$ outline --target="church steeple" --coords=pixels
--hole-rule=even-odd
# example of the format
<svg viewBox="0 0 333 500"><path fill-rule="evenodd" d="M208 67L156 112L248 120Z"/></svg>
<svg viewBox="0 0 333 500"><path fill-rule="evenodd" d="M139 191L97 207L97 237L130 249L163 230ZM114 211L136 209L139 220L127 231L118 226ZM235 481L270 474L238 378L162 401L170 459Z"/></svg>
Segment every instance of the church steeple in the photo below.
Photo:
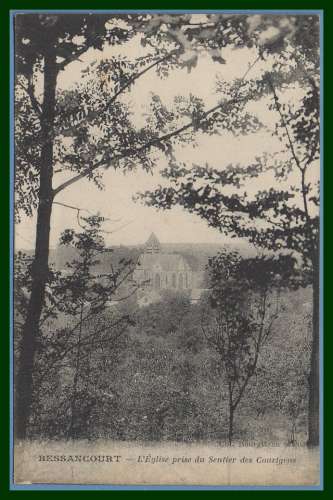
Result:
<svg viewBox="0 0 333 500"><path fill-rule="evenodd" d="M145 242L144 252L150 254L157 254L161 252L161 247L160 243L158 239L154 233L151 233L151 234L146 243Z"/></svg>

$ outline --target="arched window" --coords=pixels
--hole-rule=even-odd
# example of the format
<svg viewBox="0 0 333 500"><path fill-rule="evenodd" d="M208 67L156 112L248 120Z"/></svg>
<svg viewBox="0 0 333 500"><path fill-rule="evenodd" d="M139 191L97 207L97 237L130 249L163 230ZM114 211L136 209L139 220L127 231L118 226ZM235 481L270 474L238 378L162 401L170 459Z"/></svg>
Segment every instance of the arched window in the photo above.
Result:
<svg viewBox="0 0 333 500"><path fill-rule="evenodd" d="M155 276L155 287L156 289L160 289L161 287L161 281L159 273L158 272Z"/></svg>
<svg viewBox="0 0 333 500"><path fill-rule="evenodd" d="M176 279L176 275L174 272L172 275L172 287L175 288L177 287Z"/></svg>
<svg viewBox="0 0 333 500"><path fill-rule="evenodd" d="M183 275L181 272L179 275L179 284L178 288L181 289L183 289L184 285Z"/></svg>

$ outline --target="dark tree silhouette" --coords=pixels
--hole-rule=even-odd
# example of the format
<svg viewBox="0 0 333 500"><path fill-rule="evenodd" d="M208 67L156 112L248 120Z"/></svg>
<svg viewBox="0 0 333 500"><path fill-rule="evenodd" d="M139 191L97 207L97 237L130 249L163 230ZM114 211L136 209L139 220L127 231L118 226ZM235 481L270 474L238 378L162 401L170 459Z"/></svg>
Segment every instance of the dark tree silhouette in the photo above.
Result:
<svg viewBox="0 0 333 500"><path fill-rule="evenodd" d="M22 338L19 371L16 378L15 428L17 438L26 438L32 397L32 373L48 274L50 223L54 198L66 188L83 178L88 178L99 186L101 182L100 168L121 166L125 168L141 165L148 169L153 168L156 160L149 155L153 149L170 156L173 142L178 139L190 141L198 130L210 133L222 124L226 115L241 111L233 109L240 99L220 102L209 110L204 109L203 104L194 98L185 103L185 114L191 118L185 123L177 120L183 113L181 108L175 117L157 103L152 112L154 120L138 132L131 126L125 109L116 103L120 95L130 89L133 83L149 70L154 69L164 78L173 67L186 68L190 71L197 63L199 50L205 49L215 61L224 64L221 49L226 46L241 47L252 46L256 43L269 45L270 50L277 50L287 35L298 36L300 22L295 18L285 24L283 17L258 16L254 24L249 16L208 15L205 22L193 23L190 15L171 16L167 15L33 14L16 14L15 19L16 71L17 95L16 122L17 138L16 175L17 209L23 209L28 215L37 208L35 255L32 267L32 286ZM102 49L105 43L116 45L125 43L136 35L140 36L142 45L148 45L153 51L144 59L140 59L133 64L113 60L105 69L101 63L97 71L99 85L97 97L89 86L75 92L57 95L57 79L60 72L91 48ZM74 172L71 178L54 187L54 178L59 166L61 172ZM95 144L87 125L96 126L103 132L102 142ZM39 96L35 89L36 73L42 74L43 95ZM63 148L65 136L72 139L70 150ZM269 29L273 25L277 26L278 35L270 38ZM86 100L87 95L92 97L92 102ZM115 138L115 143L110 143L110 137ZM28 97L25 101L22 92Z"/></svg>
<svg viewBox="0 0 333 500"><path fill-rule="evenodd" d="M34 388L32 396L34 410L31 416L31 426L29 435L63 435L68 438L77 438L85 435L85 430L82 426L82 416L88 407L93 411L98 405L103 407L103 392L99 378L98 369L106 355L111 360L121 337L134 321L129 314L115 311L108 306L118 293L122 300L133 295L137 290L137 286L131 278L136 263L130 259L123 259L113 264L112 249L106 248L101 225L104 218L100 216L80 217L81 231L65 230L61 237L61 244L72 248L74 252L73 258L62 271L50 270L46 287L45 303L39 326L40 330L33 373ZM15 296L17 307L16 340L22 335L18 318L25 318L27 301L32 284L30 267L32 259L23 254L18 254L15 263L16 285ZM109 270L102 273L98 271L102 261L106 256L109 261ZM61 391L57 390L57 382L65 384ZM127 283L124 291L123 283Z"/></svg>
<svg viewBox="0 0 333 500"><path fill-rule="evenodd" d="M253 376L257 374L261 351L271 334L273 323L277 318L280 311L280 293L282 287L286 287L294 271L295 261L287 256L277 259L264 257L256 258L242 259L237 252L229 252L225 251L210 259L208 267L210 278L210 301L213 311L208 320L204 317L202 321L202 330L208 342L218 353L221 364L221 374L227 389L227 398L229 422L228 427L228 439L231 446L234 434L234 421L235 413L246 392L248 386Z"/></svg>
<svg viewBox="0 0 333 500"><path fill-rule="evenodd" d="M240 87L237 82L231 86L226 82L221 82L221 91L239 99L246 92L246 101L256 100L268 95L270 99L269 109L276 115L276 127L274 132L281 140L281 156L268 152L247 165L228 165L221 169L195 165L190 167L173 162L164 172L164 176L172 184L140 195L148 205L165 209L178 205L206 220L208 224L225 234L246 239L256 246L279 253L287 251L297 256L303 270L304 279L313 287L313 304L312 321L313 325L311 366L309 382L308 446L319 445L319 231L319 185L315 168L318 172L320 126L319 121L319 82L318 19L314 16L305 19L288 51L281 50L274 56L272 69L263 73L261 78L245 82ZM244 184L272 172L271 186L266 190L258 190L254 196L242 191ZM303 89L300 102L291 104L287 102L283 91L296 83ZM260 48L258 57L263 61L272 56L272 47ZM235 131L233 119L229 117L225 120L230 131ZM311 29L311 46L304 32Z"/></svg>

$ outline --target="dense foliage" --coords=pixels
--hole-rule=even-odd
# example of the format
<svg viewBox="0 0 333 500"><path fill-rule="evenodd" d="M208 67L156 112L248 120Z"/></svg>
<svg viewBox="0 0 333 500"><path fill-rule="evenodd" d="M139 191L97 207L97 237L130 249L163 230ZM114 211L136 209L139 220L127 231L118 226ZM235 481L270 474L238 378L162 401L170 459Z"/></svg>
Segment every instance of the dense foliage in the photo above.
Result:
<svg viewBox="0 0 333 500"><path fill-rule="evenodd" d="M227 443L229 438L229 422L228 369L234 361L239 370L238 384L242 384L242 374L249 375L244 392L237 405L232 438L233 443L248 441L276 441L288 444L304 443L306 431L307 378L309 372L311 297L308 289L286 290L286 265L273 259L262 259L266 272L258 273L256 258L241 259L238 253L223 253L212 259L208 271L212 286L198 303L191 303L187 293L164 292L159 301L144 307L138 307L135 296L107 307L87 308L88 300L94 302L95 280L87 280L83 286L75 286L88 276L82 258L87 255L85 250L80 260L79 272L68 273L64 281L55 280L65 287L67 298L56 318L46 320L43 341L48 343L48 359L41 359L34 375L36 388L34 410L29 433L31 437L66 438L109 438L123 440L171 440L182 441L213 440ZM229 318L235 342L232 357L229 350L225 358L217 347L214 326L232 310ZM264 311L260 307L263 297L267 301L262 342L254 368L251 344L257 339ZM64 238L91 248L93 242L65 232ZM25 279L22 269L17 265L17 301ZM238 329L248 321L252 329ZM293 264L289 261L289 278ZM81 309L86 317L80 320ZM241 341L244 333L248 341ZM86 302L82 309L83 294ZM268 276L270 283L267 295Z"/></svg>
<svg viewBox="0 0 333 500"><path fill-rule="evenodd" d="M49 269L49 247L52 207L57 196L74 183L86 178L102 188L102 170L108 168L120 168L125 172L138 167L151 171L163 160L170 164L164 175L174 185L145 194L147 204L164 208L178 204L201 217L220 231L246 238L257 245L274 251L287 250L297 253L302 262L302 276L308 275L316 293L318 270L318 185L309 178L309 172L317 162L319 151L318 40L318 18L314 16L208 14L204 16L156 14L85 14L66 15L44 14L16 14L16 111L15 115L16 145L16 215L30 216L37 210L35 258L23 270L27 284L18 293L23 322L18 348L19 354L15 419L17 437L25 439L30 424L37 425L41 432L62 432L69 437L80 437L84 421L92 423L107 413L102 395L108 383L97 377L109 359L91 351L93 328L101 320L102 342L114 331L106 310L107 298L117 287L119 278L112 269L103 283L90 275L94 252L101 246L96 233L91 240L85 233L77 236L67 231L62 240L87 254L69 267L67 276L58 275ZM138 126L127 95L137 80L151 70L166 79L174 67L193 71L202 52L221 65L225 64L225 47L235 49L252 48L258 56L249 62L241 77L231 82L220 80L217 84L215 105L209 108L203 100L194 95L176 97L171 107L165 105L159 96L152 93L144 123ZM268 109L277 112L276 133L284 142L282 159L267 154L243 168L236 164L219 170L208 166L180 165L175 157L175 147L178 143L195 145L197 135L232 133L236 135L256 133L266 125L247 105L268 98ZM147 343L152 365L143 386L151 389L148 400L158 405L142 415L153 426L146 436L168 435L165 421L171 412L155 375L161 370L161 384L166 383L163 361L175 353L162 343L161 349ZM199 414L191 397L190 383L195 375L195 366L179 352L181 361L166 385L175 421L185 422ZM117 56L95 62L84 68L80 80L71 89L61 90L58 86L59 74L90 49L101 50L108 46L124 46L134 40L142 45L143 55L136 58ZM138 323L142 336L167 333L182 332L190 306L186 301L163 297L163 327L155 328L159 318L154 306ZM318 401L312 397L318 393L318 296L314 295L310 404L310 442L318 444ZM62 372L45 380L44 397L38 397L40 368L45 376L52 372L52 362L69 338L76 356L64 357L70 366L71 391L66 389L62 399ZM245 179L256 180L268 171L275 173L274 185L296 171L300 180L287 189L270 187L251 196L239 191ZM62 332L55 340L48 321L59 321L58 310L78 318L78 327L56 325L55 332ZM283 101L285 89L294 85L301 89L301 102L293 106ZM91 325L83 324L83 314L87 302L96 317ZM81 349L85 334L90 341L85 365L78 361L85 351ZM247 78L258 63L266 63L259 78ZM108 397L122 412L124 407L114 391ZM137 389L128 381L127 390L133 387L130 402L136 401ZM199 348L194 324L191 349ZM139 401L129 414L135 415L140 407ZM225 186L236 188L236 194L225 191ZM67 205L69 209L80 215L80 209ZM125 360L134 351L127 346ZM144 402L148 393L142 392L140 401ZM53 404L54 397L59 404L57 413ZM53 384L60 379L58 392ZM37 412L32 412L33 405L39 405ZM89 380L97 380L92 389Z"/></svg>

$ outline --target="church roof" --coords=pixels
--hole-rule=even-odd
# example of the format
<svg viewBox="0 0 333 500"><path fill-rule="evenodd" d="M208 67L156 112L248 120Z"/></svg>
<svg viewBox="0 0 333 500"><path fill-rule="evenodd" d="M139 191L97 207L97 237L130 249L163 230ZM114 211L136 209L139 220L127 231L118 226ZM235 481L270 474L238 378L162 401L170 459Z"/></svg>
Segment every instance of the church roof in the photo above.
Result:
<svg viewBox="0 0 333 500"><path fill-rule="evenodd" d="M145 246L160 246L160 243L158 239L154 233L152 232L147 241L145 244Z"/></svg>
<svg viewBox="0 0 333 500"><path fill-rule="evenodd" d="M146 269L150 269L157 264L161 266L162 270L167 271L175 271L179 269L180 265L186 269L191 269L187 262L182 255L176 254L145 254L145 253L140 256L139 261L139 268Z"/></svg>

